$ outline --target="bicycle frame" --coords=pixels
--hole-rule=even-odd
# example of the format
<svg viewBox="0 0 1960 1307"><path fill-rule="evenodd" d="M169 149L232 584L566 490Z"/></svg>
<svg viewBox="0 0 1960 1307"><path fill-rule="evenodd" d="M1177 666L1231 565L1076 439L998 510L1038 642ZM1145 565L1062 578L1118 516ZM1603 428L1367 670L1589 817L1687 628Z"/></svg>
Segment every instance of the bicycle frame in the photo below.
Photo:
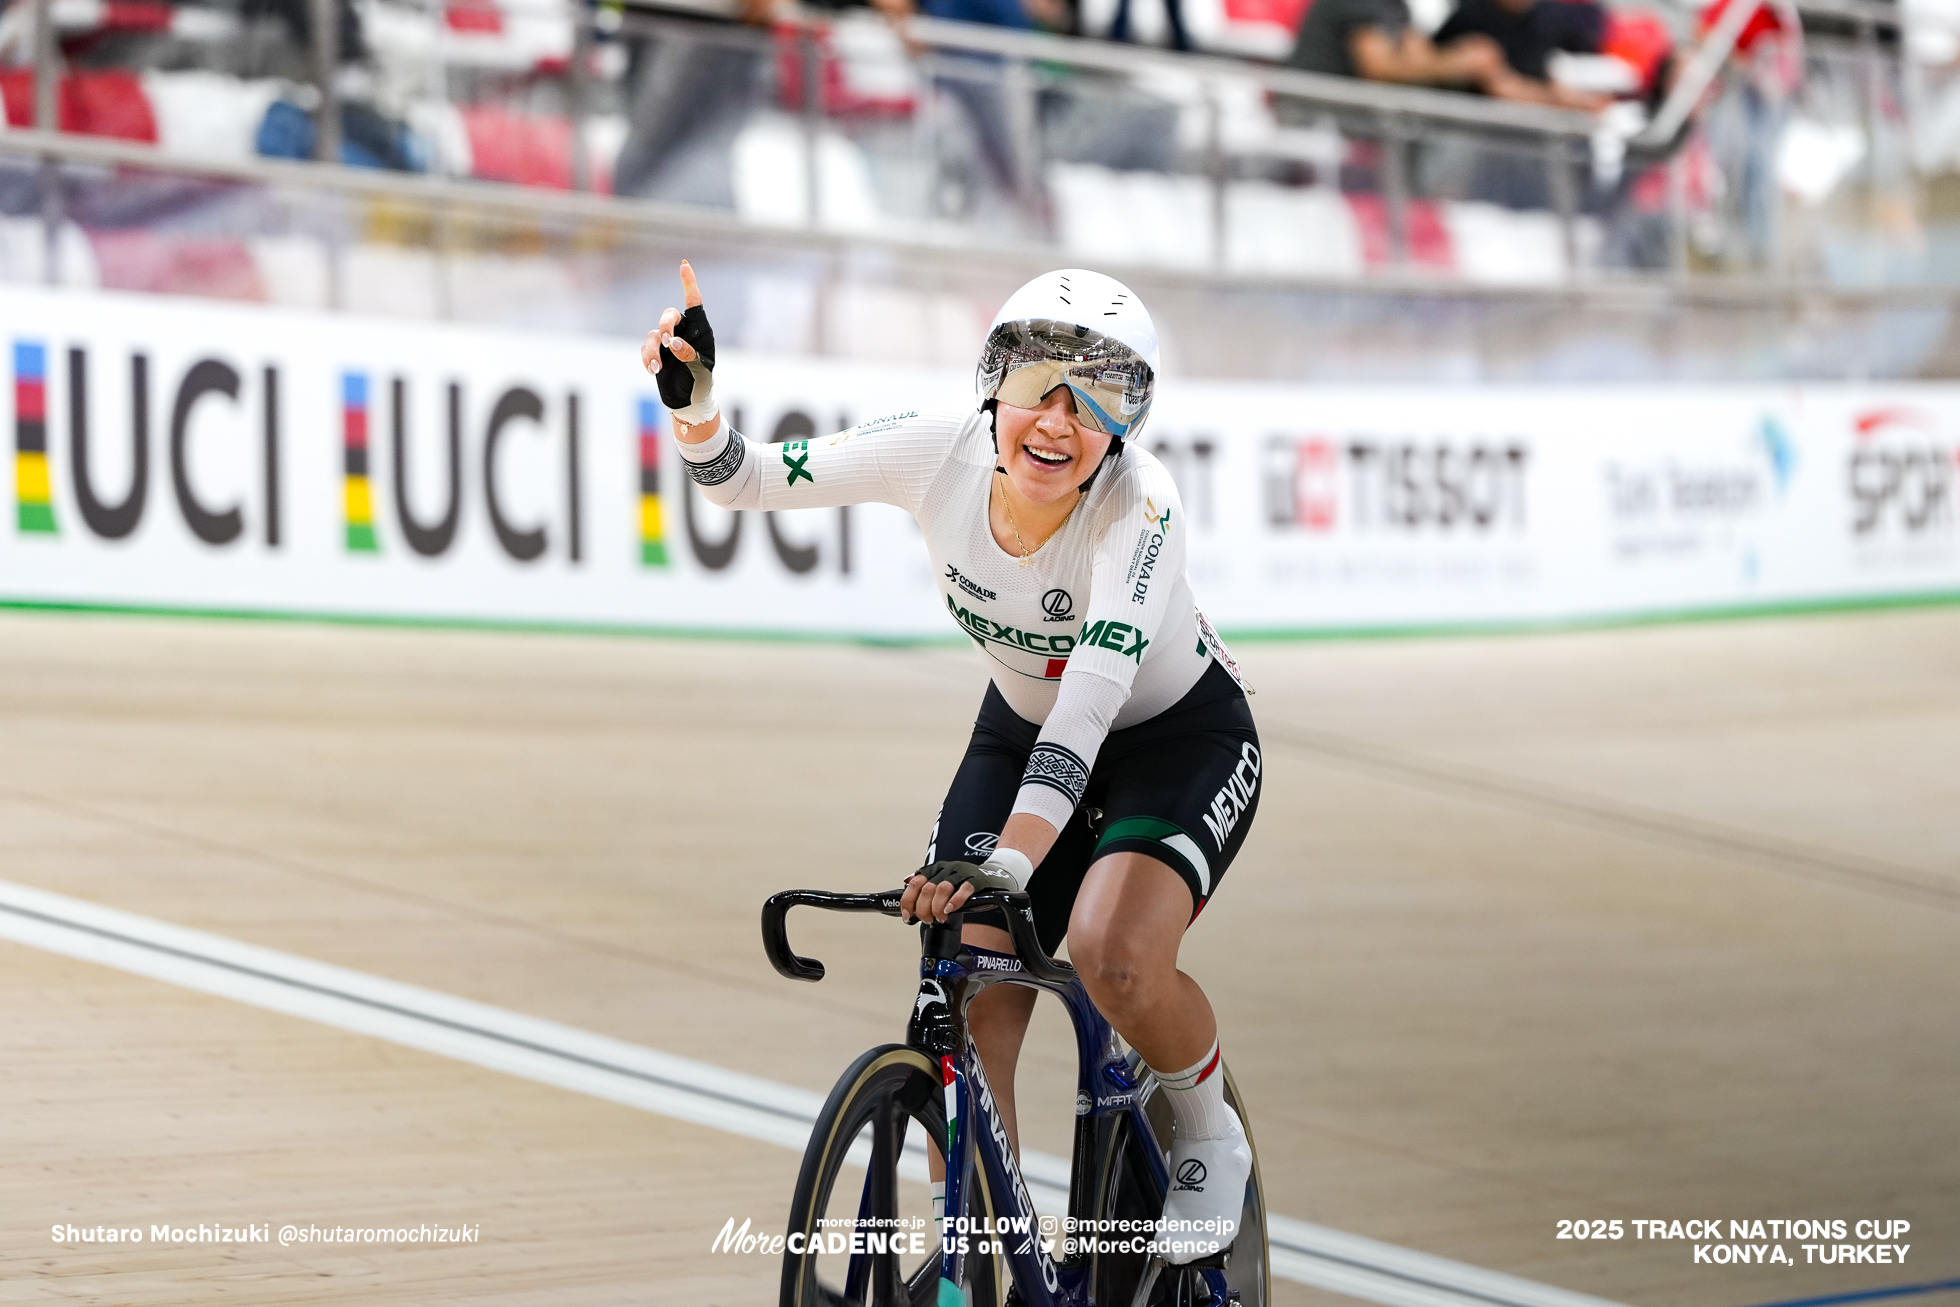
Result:
<svg viewBox="0 0 1960 1307"><path fill-rule="evenodd" d="M962 1038L959 1054L935 1053L908 1038L909 1044L939 1058L948 1122L945 1211L963 1212L974 1165L984 1166L995 1203L994 1233L963 1237L996 1240L1028 1307L1090 1307L1090 1258L1057 1261L1043 1242L1036 1212L1007 1135L1005 1125L973 1043ZM1094 1006L1078 978L1062 983L1027 976L1020 960L988 956L986 962L1010 964L1000 970L974 971L954 957L921 959L921 1000L929 997L925 982L934 982L962 996L959 1029L964 1035L964 1006L990 984L1020 984L1057 996L1068 1010L1078 1047L1077 1111L1068 1216L1080 1220L1092 1213L1096 1132L1103 1119L1126 1113L1142 1139L1155 1140L1117 1035ZM942 1250L940 1301L964 1304L964 1247L955 1229ZM1150 1181L1159 1202L1170 1181L1160 1150L1149 1147ZM915 1008L915 1026L928 1009Z"/></svg>
<svg viewBox="0 0 1960 1307"><path fill-rule="evenodd" d="M976 1165L984 1168L995 1205L992 1233L961 1232L954 1226L942 1248L938 1302L945 1307L965 1307L966 1260L980 1239L1000 1239L1003 1258L1028 1307L1095 1307L1090 1295L1093 1256L1056 1260L1042 1242L1038 1218L980 1059L966 1032L965 1008L985 987L1002 982L1027 986L1060 998L1069 1014L1078 1049L1078 1086L1068 1216L1079 1222L1095 1215L1099 1198L1094 1192L1098 1134L1114 1128L1114 1118L1126 1117L1144 1147L1151 1197L1159 1207L1170 1183L1162 1149L1117 1034L1094 1005L1073 968L1049 958L1038 942L1026 894L976 893L951 922L923 926L919 987L905 1042L934 1060L940 1070L949 1138L944 1141L946 1213L964 1213ZM795 890L770 897L763 910L764 947L778 972L793 979L816 981L825 974L822 963L796 955L789 947L785 922L789 908L800 905L898 916L900 890L852 896ZM961 916L990 907L1004 912L1017 953L974 952L959 941ZM846 1292L861 1293L870 1276L869 1255L850 1259ZM1222 1271L1205 1270L1215 1301L1223 1302L1226 1288ZM870 1187L868 1179L859 1214L869 1213Z"/></svg>

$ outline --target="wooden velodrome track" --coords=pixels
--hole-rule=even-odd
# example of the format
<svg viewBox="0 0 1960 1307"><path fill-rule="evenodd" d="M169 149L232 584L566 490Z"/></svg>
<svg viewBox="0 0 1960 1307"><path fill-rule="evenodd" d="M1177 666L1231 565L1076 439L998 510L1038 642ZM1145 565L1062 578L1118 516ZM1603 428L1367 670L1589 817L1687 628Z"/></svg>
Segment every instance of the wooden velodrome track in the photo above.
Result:
<svg viewBox="0 0 1960 1307"><path fill-rule="evenodd" d="M1242 646L1268 759L1257 829L1184 954L1222 1012L1225 1048L1254 1111L1271 1208L1287 1216L1639 1307L1738 1307L1954 1279L1960 1257L1960 609L1932 609L1528 637ZM679 641L15 613L0 618L0 880L482 1002L819 1092L860 1048L900 1035L916 937L883 919L798 920L798 946L832 965L819 987L779 980L756 944L759 899L781 886L879 887L914 865L979 698L983 672L971 650ZM786 1148L19 943L0 942L0 1116L7 1142L0 1216L0 1301L121 1303L760 1303L773 1301L777 1262L708 1252L726 1217L780 1230L798 1158ZM1909 1219L1905 1265L1804 1266L1696 1264L1689 1242L1559 1241L1558 1219ZM50 1227L287 1224L471 1226L478 1242L432 1247L54 1243ZM1065 1155L1073 1063L1058 1016L1039 1022L1022 1081L1029 1146ZM1326 1291L1281 1281L1278 1302L1332 1301ZM1888 1300L1952 1307L1960 1291Z"/></svg>

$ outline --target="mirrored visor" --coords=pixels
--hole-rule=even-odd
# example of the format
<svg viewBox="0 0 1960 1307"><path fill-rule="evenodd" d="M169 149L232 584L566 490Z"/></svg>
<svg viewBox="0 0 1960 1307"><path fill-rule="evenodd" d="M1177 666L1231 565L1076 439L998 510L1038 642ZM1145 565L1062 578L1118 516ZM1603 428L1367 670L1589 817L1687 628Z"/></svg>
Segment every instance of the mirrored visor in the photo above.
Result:
<svg viewBox="0 0 1960 1307"><path fill-rule="evenodd" d="M1003 323L991 333L981 361L979 382L983 397L1021 408L1035 408L1058 386L1067 386L1074 398L1077 418L1090 428L1117 437L1125 436L1143 419L1149 408L1154 378L1148 364L1121 342L1071 324L1040 322Z"/></svg>

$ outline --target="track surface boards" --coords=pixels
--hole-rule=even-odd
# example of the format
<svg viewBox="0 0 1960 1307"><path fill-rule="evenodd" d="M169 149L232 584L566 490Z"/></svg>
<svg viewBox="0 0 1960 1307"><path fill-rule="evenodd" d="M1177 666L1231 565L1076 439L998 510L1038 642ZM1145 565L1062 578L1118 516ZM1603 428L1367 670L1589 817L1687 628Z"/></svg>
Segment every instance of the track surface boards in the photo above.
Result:
<svg viewBox="0 0 1960 1307"><path fill-rule="evenodd" d="M1272 1209L1287 1215L1644 1307L1724 1307L1960 1277L1960 611L1936 610L1527 637L1241 647L1268 749L1259 826L1184 954L1222 1013L1226 1049L1255 1112ZM543 1017L817 1090L861 1047L899 1035L915 942L893 922L797 919L797 945L832 966L819 987L780 981L759 956L755 907L775 887L875 887L915 864L980 697L983 671L967 650L591 638L18 613L0 615L0 858L7 879ZM795 1154L30 949L0 945L0 1106L11 1162L0 1178L0 1302L753 1303L770 1299L776 1263L706 1251L726 1217L781 1229ZM1905 1266L1696 1267L1685 1243L1555 1241L1554 1221L1580 1218L1901 1217L1914 1223ZM479 1226L480 1242L454 1248L53 1245L48 1226L222 1223ZM1073 1064L1053 1013L1039 1019L1022 1077L1029 1142L1065 1154ZM1326 1297L1283 1283L1283 1303Z"/></svg>

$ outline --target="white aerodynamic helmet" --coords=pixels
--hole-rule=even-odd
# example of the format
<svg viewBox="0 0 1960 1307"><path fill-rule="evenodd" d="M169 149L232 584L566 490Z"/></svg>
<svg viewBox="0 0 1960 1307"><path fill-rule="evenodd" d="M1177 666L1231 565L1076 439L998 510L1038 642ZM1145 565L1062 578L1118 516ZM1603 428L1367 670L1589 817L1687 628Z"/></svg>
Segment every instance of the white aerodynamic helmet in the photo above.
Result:
<svg viewBox="0 0 1960 1307"><path fill-rule="evenodd" d="M1067 269L1043 274L1021 287L1004 303L989 331L975 379L982 409L1001 401L1017 407L1034 407L1057 386L1067 385L1074 397L1079 420L1116 438L1111 453L1120 452L1122 441L1139 433L1151 406L1158 363L1158 337L1152 319L1136 295L1116 279L1091 271Z"/></svg>

